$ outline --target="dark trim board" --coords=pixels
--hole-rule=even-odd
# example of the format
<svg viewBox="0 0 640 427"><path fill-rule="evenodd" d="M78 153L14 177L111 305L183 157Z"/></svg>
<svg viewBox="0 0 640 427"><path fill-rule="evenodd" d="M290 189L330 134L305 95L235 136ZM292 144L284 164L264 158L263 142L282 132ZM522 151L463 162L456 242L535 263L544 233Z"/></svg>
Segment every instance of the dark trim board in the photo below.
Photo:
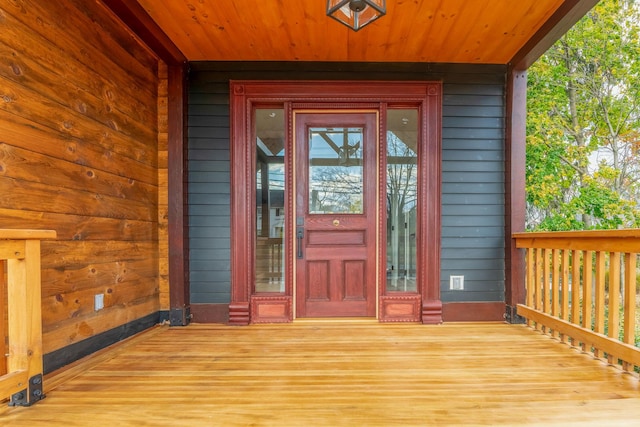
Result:
<svg viewBox="0 0 640 427"><path fill-rule="evenodd" d="M46 354L43 357L44 369L44 374L47 374L80 359L152 327L160 322L161 312L155 312L144 317L104 332L84 340Z"/></svg>
<svg viewBox="0 0 640 427"><path fill-rule="evenodd" d="M444 322L493 321L504 321L505 307L505 302L457 302L453 303L443 303L442 309Z"/></svg>
<svg viewBox="0 0 640 427"><path fill-rule="evenodd" d="M124 24L128 26L139 39L152 49L152 51L164 61L169 64L175 64L184 63L187 59L180 50L149 15L146 11L137 1L127 0L101 0Z"/></svg>
<svg viewBox="0 0 640 427"><path fill-rule="evenodd" d="M192 323L228 323L229 319L229 304L217 304L214 303L210 304L191 304Z"/></svg>

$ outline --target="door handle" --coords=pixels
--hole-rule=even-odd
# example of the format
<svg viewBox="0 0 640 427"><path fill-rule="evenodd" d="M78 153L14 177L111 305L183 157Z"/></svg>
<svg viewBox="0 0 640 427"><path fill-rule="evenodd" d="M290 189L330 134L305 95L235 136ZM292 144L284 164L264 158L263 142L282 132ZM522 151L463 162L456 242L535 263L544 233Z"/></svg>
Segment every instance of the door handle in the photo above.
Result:
<svg viewBox="0 0 640 427"><path fill-rule="evenodd" d="M302 227L298 227L296 231L297 245L297 256L298 260L303 258L303 254L302 247L304 235L304 228Z"/></svg>

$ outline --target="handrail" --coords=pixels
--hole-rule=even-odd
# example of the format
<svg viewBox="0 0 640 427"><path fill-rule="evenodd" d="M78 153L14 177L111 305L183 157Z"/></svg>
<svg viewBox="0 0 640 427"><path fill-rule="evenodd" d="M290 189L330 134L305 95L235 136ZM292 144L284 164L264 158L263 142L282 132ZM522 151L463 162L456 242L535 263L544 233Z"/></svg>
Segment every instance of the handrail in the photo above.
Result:
<svg viewBox="0 0 640 427"><path fill-rule="evenodd" d="M8 337L7 374L0 376L0 400L9 397L11 406L29 406L45 397L42 391L42 374L43 370L42 347L41 298L40 239L56 238L56 232L52 230L18 230L0 229L0 261L6 263L7 272L6 277L7 338Z"/></svg>
<svg viewBox="0 0 640 427"><path fill-rule="evenodd" d="M515 233L516 247L526 249L526 304L518 304L518 314L527 320L528 325L592 354L599 358L606 358L610 364L619 365L627 372L632 372L640 367L640 349L635 345L638 334L636 320L637 258L640 251L640 229L626 229L624 230Z"/></svg>

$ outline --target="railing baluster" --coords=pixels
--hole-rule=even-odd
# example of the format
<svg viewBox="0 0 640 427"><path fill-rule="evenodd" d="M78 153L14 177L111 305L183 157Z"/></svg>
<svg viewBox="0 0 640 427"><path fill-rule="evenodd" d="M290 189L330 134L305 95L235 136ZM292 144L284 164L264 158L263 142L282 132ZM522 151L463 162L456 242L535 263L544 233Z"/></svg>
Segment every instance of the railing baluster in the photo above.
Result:
<svg viewBox="0 0 640 427"><path fill-rule="evenodd" d="M535 288L536 286L536 277L535 273L536 269L536 251L533 249L528 249L526 252L526 272L527 276L526 281L527 290L526 295L526 302L528 306L535 306L534 297L537 292ZM529 319L527 319L527 325L531 327L534 323Z"/></svg>
<svg viewBox="0 0 640 427"><path fill-rule="evenodd" d="M552 274L552 288L550 296L552 309L551 312L554 317L559 317L560 313L560 273L560 249L553 249ZM555 338L559 336L558 330L553 330L552 334Z"/></svg>
<svg viewBox="0 0 640 427"><path fill-rule="evenodd" d="M593 251L585 251L583 257L583 274L584 278L582 282L583 298L583 311L582 326L586 329L592 329L593 287ZM582 347L583 351L588 352L590 351L590 344L582 342Z"/></svg>
<svg viewBox="0 0 640 427"><path fill-rule="evenodd" d="M569 278L569 255L570 251L566 249L562 251L561 266L562 275L561 280L561 312L560 317L564 320L569 321L569 284L568 286ZM568 342L568 336L562 335L563 342Z"/></svg>
<svg viewBox="0 0 640 427"><path fill-rule="evenodd" d="M620 300L620 252L611 252L609 262L610 262L609 271L609 284L608 293L609 297L608 330L608 337L619 339L620 314L619 316ZM609 363L616 363L617 361L612 355L608 355Z"/></svg>
<svg viewBox="0 0 640 427"><path fill-rule="evenodd" d="M595 304L595 324L594 331L597 333L603 334L605 330L605 296L606 274L606 262L605 253L602 251L597 251L596 256L596 281ZM602 357L602 353L597 347L594 353L596 357Z"/></svg>
<svg viewBox="0 0 640 427"><path fill-rule="evenodd" d="M542 291L543 305L543 310L545 314L551 314L550 297L550 281L551 257L552 249L544 249L543 272L543 287ZM543 332L549 332L549 328L543 326Z"/></svg>
<svg viewBox="0 0 640 427"><path fill-rule="evenodd" d="M571 257L572 268L571 279L571 322L575 324L580 324L580 302L581 292L580 279L581 251L573 250ZM573 346L577 346L578 342L573 338L572 343Z"/></svg>
<svg viewBox="0 0 640 427"><path fill-rule="evenodd" d="M623 343L624 342L631 345L635 345L636 302L636 269L637 253L626 253L625 256L624 305ZM627 371L633 371L634 365L624 361L623 365L623 369Z"/></svg>
<svg viewBox="0 0 640 427"><path fill-rule="evenodd" d="M535 249L536 253L536 273L535 282L535 309L542 311L543 309L543 300L542 295L544 291L543 284L544 276L543 269L544 261L543 250L540 248ZM541 324L537 321L536 326L537 331L542 329Z"/></svg>

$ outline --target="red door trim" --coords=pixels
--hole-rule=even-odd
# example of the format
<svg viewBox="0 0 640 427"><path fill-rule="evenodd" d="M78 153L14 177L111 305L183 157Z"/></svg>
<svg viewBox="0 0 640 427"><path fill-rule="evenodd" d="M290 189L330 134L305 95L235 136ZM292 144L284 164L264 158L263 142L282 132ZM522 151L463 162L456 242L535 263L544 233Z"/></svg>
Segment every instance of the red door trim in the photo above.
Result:
<svg viewBox="0 0 640 427"><path fill-rule="evenodd" d="M442 82L365 82L343 81L230 81L231 105L231 300L229 308L229 324L240 325L268 321L291 321L292 293L289 285L284 295L251 297L254 266L255 191L253 187L255 172L255 157L251 126L253 106L281 104L290 113L292 102L346 108L374 104L382 110L387 106L419 106L422 116L421 177L419 183L419 193L425 195L420 202L421 224L418 229L419 267L419 294L385 294L381 288L379 317L381 321L421 321L425 323L440 323L442 319L442 303L440 299L440 223ZM287 281L292 282L292 268L287 267ZM408 308L412 308L408 316L396 316ZM291 123L287 123L289 136L291 138ZM394 316L384 316L389 312Z"/></svg>

